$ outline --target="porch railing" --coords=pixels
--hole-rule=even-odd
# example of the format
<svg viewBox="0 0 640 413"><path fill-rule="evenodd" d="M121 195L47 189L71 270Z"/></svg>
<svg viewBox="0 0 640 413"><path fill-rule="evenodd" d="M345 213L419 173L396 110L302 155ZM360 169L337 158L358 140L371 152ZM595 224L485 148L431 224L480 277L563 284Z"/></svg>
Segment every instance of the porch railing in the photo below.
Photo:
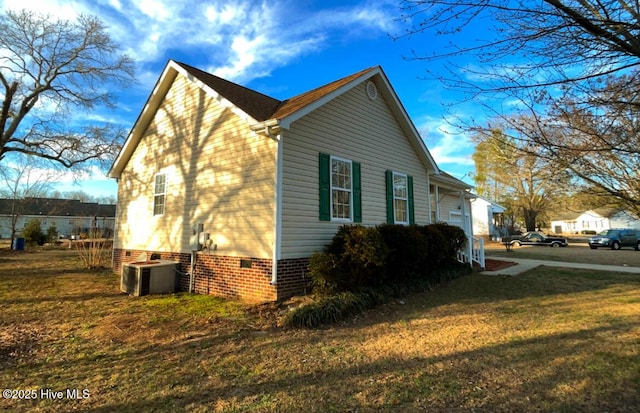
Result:
<svg viewBox="0 0 640 413"><path fill-rule="evenodd" d="M458 251L457 256L458 261L464 263L468 263L472 268L476 262L480 268L485 269L485 261L484 242L483 238L479 238L468 236L466 246L462 249Z"/></svg>

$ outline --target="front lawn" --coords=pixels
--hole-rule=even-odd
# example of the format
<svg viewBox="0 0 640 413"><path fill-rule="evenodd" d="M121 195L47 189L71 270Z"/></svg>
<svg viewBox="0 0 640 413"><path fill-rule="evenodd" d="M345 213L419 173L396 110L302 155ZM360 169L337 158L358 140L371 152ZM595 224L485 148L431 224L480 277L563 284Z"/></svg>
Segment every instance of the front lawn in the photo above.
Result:
<svg viewBox="0 0 640 413"><path fill-rule="evenodd" d="M637 275L594 272L541 267L515 278L470 274L426 293L417 294L357 316L342 324L320 330L304 330L273 328L273 306L249 306L212 297L183 294L134 298L118 293L119 279L108 271L84 271L72 250L12 252L4 250L0 252L0 379L3 389L14 389L13 395L37 394L36 400L1 400L0 407L9 411L191 412L443 412L635 412L640 404L640 281Z"/></svg>

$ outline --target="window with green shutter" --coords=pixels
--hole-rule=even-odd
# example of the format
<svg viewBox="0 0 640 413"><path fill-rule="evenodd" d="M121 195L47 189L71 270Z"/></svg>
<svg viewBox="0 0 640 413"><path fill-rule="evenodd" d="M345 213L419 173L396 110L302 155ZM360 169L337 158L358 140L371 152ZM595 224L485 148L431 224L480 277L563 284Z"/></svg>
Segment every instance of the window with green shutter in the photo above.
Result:
<svg viewBox="0 0 640 413"><path fill-rule="evenodd" d="M319 220L324 221L353 222L362 222L361 194L361 168L359 163L349 160L321 153L319 155Z"/></svg>
<svg viewBox="0 0 640 413"><path fill-rule="evenodd" d="M387 216L387 223L392 224L402 224L406 225L415 223L413 188L413 178L409 175L388 170L386 172L386 194Z"/></svg>

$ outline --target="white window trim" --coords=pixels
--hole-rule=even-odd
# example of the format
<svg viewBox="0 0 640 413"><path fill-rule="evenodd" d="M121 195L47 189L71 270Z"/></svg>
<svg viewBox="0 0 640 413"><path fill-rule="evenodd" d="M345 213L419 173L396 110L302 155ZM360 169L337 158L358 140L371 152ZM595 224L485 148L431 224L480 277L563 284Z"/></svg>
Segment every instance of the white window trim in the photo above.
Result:
<svg viewBox="0 0 640 413"><path fill-rule="evenodd" d="M394 224L409 225L409 197L408 178L408 174L399 173L394 171L392 172L393 192L393 206ZM397 197L395 193L395 177L398 176L404 177L405 183L406 197ZM405 213L406 221L399 221L395 218L397 217L396 200L405 200Z"/></svg>
<svg viewBox="0 0 640 413"><path fill-rule="evenodd" d="M329 166L330 170L330 202L331 218L331 222L352 223L353 221L353 165L352 160L347 159L331 155L330 158L330 162ZM350 189L346 189L338 187L334 187L333 182L333 162L334 160L347 163L349 164L350 180ZM334 200L333 194L334 192L334 188L341 191L349 191L349 218L334 217L334 208L333 210Z"/></svg>
<svg viewBox="0 0 640 413"><path fill-rule="evenodd" d="M163 215L166 211L167 177L166 173L158 173L154 175L153 186L154 191L153 196L152 210L153 216L159 216ZM156 192L157 180L159 176L164 176L164 192ZM162 213L156 213L156 200L158 196L162 196L163 202L162 209Z"/></svg>

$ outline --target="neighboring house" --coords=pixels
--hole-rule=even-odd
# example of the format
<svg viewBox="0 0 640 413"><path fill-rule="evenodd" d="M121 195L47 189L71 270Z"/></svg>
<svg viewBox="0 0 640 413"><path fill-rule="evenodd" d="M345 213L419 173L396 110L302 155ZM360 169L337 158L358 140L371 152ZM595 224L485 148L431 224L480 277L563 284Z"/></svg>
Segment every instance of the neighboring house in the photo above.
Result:
<svg viewBox="0 0 640 413"><path fill-rule="evenodd" d="M307 266L311 255L325 247L342 224L376 225L387 222L408 225L444 221L461 226L471 235L470 186L440 171L381 68L375 66L281 102L262 94L171 59L166 66L108 175L118 180L118 203L114 245L114 271L120 272L122 263L133 262L143 253L180 262L179 289L252 300L277 300L301 293L308 285ZM204 244L206 250L193 252Z"/></svg>
<svg viewBox="0 0 640 413"><path fill-rule="evenodd" d="M509 235L507 228L504 222L504 213L506 208L485 198L476 195L476 198L471 200L471 208L473 220L473 234L477 237L482 237L488 240L497 240L504 236Z"/></svg>
<svg viewBox="0 0 640 413"><path fill-rule="evenodd" d="M10 238L13 220L19 237L22 230L28 222L34 219L40 220L42 231L46 234L50 227L55 227L58 234L67 237L87 233L90 229L95 227L98 231L106 236L112 236L114 227L116 206L93 203L87 203L77 200L27 197L23 199L0 199L0 238Z"/></svg>
<svg viewBox="0 0 640 413"><path fill-rule="evenodd" d="M554 233L573 234L579 234L587 231L592 232L594 231L599 232L606 229L615 228L635 228L640 229L640 220L624 210L603 208L603 209L588 210L584 212L568 213L556 217L551 220L551 229Z"/></svg>

